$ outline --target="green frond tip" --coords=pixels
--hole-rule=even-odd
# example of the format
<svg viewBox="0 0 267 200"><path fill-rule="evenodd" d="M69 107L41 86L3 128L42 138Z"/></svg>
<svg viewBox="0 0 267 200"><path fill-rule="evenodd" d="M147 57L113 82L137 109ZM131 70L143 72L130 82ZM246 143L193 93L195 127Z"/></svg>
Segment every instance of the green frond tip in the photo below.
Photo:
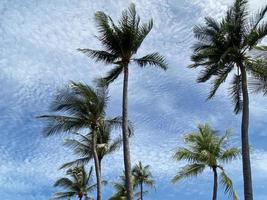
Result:
<svg viewBox="0 0 267 200"><path fill-rule="evenodd" d="M155 66L159 67L164 70L167 70L167 64L163 56L162 56L158 53L152 53L140 58L133 59L133 61L139 65L140 67L144 67L148 65Z"/></svg>

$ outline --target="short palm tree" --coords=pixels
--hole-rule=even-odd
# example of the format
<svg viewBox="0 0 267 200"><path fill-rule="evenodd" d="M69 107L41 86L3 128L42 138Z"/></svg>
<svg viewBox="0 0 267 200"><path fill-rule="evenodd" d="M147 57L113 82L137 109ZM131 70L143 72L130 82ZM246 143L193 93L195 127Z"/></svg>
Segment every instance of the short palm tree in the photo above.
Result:
<svg viewBox="0 0 267 200"><path fill-rule="evenodd" d="M205 124L205 125L198 125L198 131L193 133L187 134L185 135L184 140L187 147L179 147L176 151L174 157L175 160L180 161L184 160L190 163L182 168L172 180L173 184L179 181L184 178L195 177L202 173L204 169L208 168L213 171L214 179L213 195L212 200L217 200L218 176L218 171L221 171L220 175L221 183L225 189L225 193L227 193L235 199L238 199L236 192L234 191L233 184L230 178L227 176L223 167L223 164L228 163L233 160L237 158L240 154L240 149L233 147L230 148L228 143L230 134L228 130L221 138L218 134L217 131L213 130L209 125Z"/></svg>
<svg viewBox="0 0 267 200"><path fill-rule="evenodd" d="M84 198L89 200L93 198L88 197L88 193L89 193L96 189L96 184L92 184L93 178L92 174L93 168L91 167L89 171L89 173L87 173L83 165L82 166L67 170L67 175L68 177L61 178L55 182L54 186L56 187L60 187L65 189L67 191L63 192L59 192L55 193L53 198L51 199L69 199L73 197L77 197L81 200Z"/></svg>
<svg viewBox="0 0 267 200"><path fill-rule="evenodd" d="M96 146L99 163L100 174L102 170L101 168L102 164L101 164L104 157L108 155L113 153L120 148L122 144L122 140L121 137L119 137L112 139L111 134L112 129L113 127L109 124L101 123L98 130L97 137L97 144ZM66 139L64 145L71 147L74 151L75 155L79 156L79 158L71 162L65 164L60 168L83 165L87 164L89 161L93 159L92 141L92 137L89 135L83 135L79 133L75 133L78 135L78 139Z"/></svg>
<svg viewBox="0 0 267 200"><path fill-rule="evenodd" d="M158 53L152 53L140 58L136 58L134 57L142 43L153 27L152 19L148 23L142 24L140 22L140 18L136 12L135 5L131 4L128 10L122 11L122 16L118 24L114 23L111 17L102 12L97 12L95 15L95 19L99 34L97 38L103 46L103 50L81 49L78 50L97 61L115 65L115 66L101 82L106 85L114 81L122 72L124 76L123 87L122 115L123 119L123 144L124 164L125 170L128 200L133 200L133 189L131 181L131 172L130 151L127 126L128 118L128 88L129 64L134 63L141 67L144 67L148 65L156 66L162 69L166 70L167 66L163 57Z"/></svg>
<svg viewBox="0 0 267 200"><path fill-rule="evenodd" d="M104 123L110 126L115 127L121 126L122 122L121 117L109 118L105 118L105 111L107 104L108 100L107 91L105 87L101 87L95 89L85 84L72 82L70 86L60 91L58 95L51 105L51 111L56 114L46 115L40 116L48 121L47 125L44 131L45 136L50 136L57 133L70 133L85 129L88 131L91 136L92 146L92 153L95 165L96 178L97 182L97 200L102 200L101 183L101 177L99 161L97 151L97 135L99 132L100 124Z"/></svg>
<svg viewBox="0 0 267 200"><path fill-rule="evenodd" d="M248 85L255 91L263 91L266 95L267 89L267 68L266 63L263 63L261 59L253 58L249 51L257 45L267 34L267 23L263 21L265 15L267 11L267 6L251 17L248 16L248 0L235 0L234 5L229 8L225 16L220 22L210 17L205 17L205 25L197 26L194 29L194 35L198 41L194 46L194 53L192 56L193 65L189 66L193 68L202 67L199 78L196 80L199 82L205 82L213 78L213 85L210 93L208 97L210 99L214 96L221 84L225 82L229 74L233 74L233 78L230 84L229 90L229 94L235 105L235 113L242 111L241 140L242 140L242 154L244 189L245 200L252 200L253 196L251 170L250 159L248 130L249 126L249 102ZM248 80L248 74L250 82Z"/></svg>
<svg viewBox="0 0 267 200"><path fill-rule="evenodd" d="M136 184L140 186L140 200L143 200L144 190L143 188L145 184L146 185L153 187L155 186L155 181L153 179L152 173L150 171L150 167L149 165L143 166L140 160L137 164L133 167L132 174L134 178Z"/></svg>
<svg viewBox="0 0 267 200"><path fill-rule="evenodd" d="M127 192L126 183L125 172L121 177L120 175L120 180L121 181L112 183L112 185L115 190L115 194L110 198L108 199L111 200L127 200ZM136 182L133 176L131 176L131 180L133 184L133 188L134 190L138 187L137 186ZM138 193L135 193L134 196L138 196Z"/></svg>

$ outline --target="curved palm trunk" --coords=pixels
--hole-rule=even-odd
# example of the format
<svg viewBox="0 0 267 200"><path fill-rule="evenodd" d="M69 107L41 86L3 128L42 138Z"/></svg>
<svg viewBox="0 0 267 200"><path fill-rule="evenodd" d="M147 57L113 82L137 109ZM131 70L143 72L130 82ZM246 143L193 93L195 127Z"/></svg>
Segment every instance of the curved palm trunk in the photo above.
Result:
<svg viewBox="0 0 267 200"><path fill-rule="evenodd" d="M242 83L243 106L242 115L241 136L242 144L242 157L243 169L244 189L244 194L245 200L253 200L252 178L251 173L250 155L249 144L248 130L249 126L249 98L247 86L247 76L245 68L242 63L240 66L241 71Z"/></svg>
<svg viewBox="0 0 267 200"><path fill-rule="evenodd" d="M127 200L133 200L133 188L131 178L131 169L130 152L129 143L128 124L128 65L125 65L124 68L124 73L123 92L122 112L123 123L122 121L122 126L123 146L124 164L125 170L126 184L127 196Z"/></svg>
<svg viewBox="0 0 267 200"><path fill-rule="evenodd" d="M92 138L93 154L95 166L95 170L97 182L97 200L102 200L101 183L101 175L99 161L96 149L97 137L96 132L94 131L92 131Z"/></svg>
<svg viewBox="0 0 267 200"><path fill-rule="evenodd" d="M217 198L218 183L218 178L217 171L216 167L213 168L214 178L213 193L213 195L212 200L216 200Z"/></svg>

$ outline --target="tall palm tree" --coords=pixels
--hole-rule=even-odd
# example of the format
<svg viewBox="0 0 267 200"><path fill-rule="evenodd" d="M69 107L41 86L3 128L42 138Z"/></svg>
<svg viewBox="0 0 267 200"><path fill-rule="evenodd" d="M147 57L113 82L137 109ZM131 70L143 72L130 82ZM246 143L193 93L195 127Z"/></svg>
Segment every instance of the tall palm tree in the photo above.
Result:
<svg viewBox="0 0 267 200"><path fill-rule="evenodd" d="M95 19L99 34L97 38L103 46L103 50L77 49L98 62L102 62L115 65L115 67L108 73L106 77L101 79L102 84L109 84L115 80L122 72L124 77L123 84L123 97L122 106L123 128L123 146L124 164L125 170L128 200L133 200L133 187L131 181L131 172L130 151L127 126L128 118L128 86L129 64L134 63L141 67L144 67L148 65L156 66L162 69L166 70L167 66L163 57L158 53L152 53L140 58L134 57L145 38L151 30L153 26L152 19L148 23L140 24L140 18L136 12L135 5L131 4L128 10L122 11L122 16L118 24L114 23L111 17L102 12L97 12L95 15Z"/></svg>
<svg viewBox="0 0 267 200"><path fill-rule="evenodd" d="M50 109L56 114L46 115L40 116L48 121L47 125L44 130L45 136L50 136L59 133L65 133L75 132L80 130L87 129L87 130L91 136L92 146L92 153L94 161L96 177L97 181L97 200L102 200L101 183L101 175L99 161L97 151L97 133L99 133L100 124L104 123L110 126L115 127L121 126L122 122L121 117L109 118L105 118L105 111L107 104L108 100L107 91L105 87L100 87L95 89L85 84L72 82L70 86L60 91L58 95L52 103Z"/></svg>
<svg viewBox="0 0 267 200"><path fill-rule="evenodd" d="M249 130L249 103L248 84L253 90L267 92L267 78L266 65L260 60L251 56L249 51L259 43L267 34L267 23L263 19L267 11L267 5L252 17L248 16L248 0L235 0L234 5L229 8L225 17L220 21L207 16L205 19L205 25L196 26L194 29L194 35L198 41L194 46L194 53L192 56L193 65L189 66L193 68L202 67L199 78L196 80L199 82L205 82L213 78L213 86L208 97L209 100L214 96L221 84L225 82L229 74L233 74L229 89L229 94L235 105L235 113L242 111L241 138L242 142L242 158L243 168L244 190L245 200L252 200L253 196L250 160L248 128ZM251 81L248 83L248 74Z"/></svg>
<svg viewBox="0 0 267 200"><path fill-rule="evenodd" d="M143 186L146 185L153 187L154 187L155 183L155 181L153 179L152 173L150 171L150 167L149 165L143 166L140 160L133 168L132 172L134 179L136 183L136 184L140 186L140 200L143 200L143 195L144 193Z"/></svg>
<svg viewBox="0 0 267 200"><path fill-rule="evenodd" d="M99 162L99 166L100 172L101 173L102 164L101 164L104 157L115 152L115 151L119 149L122 144L122 140L121 137L117 137L113 139L111 137L111 132L113 127L109 124L101 123L98 130L97 137L97 143L96 148ZM88 163L89 161L93 159L92 137L89 135L83 135L79 133L75 134L78 135L78 139L66 139L65 143L63 144L71 148L75 151L74 152L79 158L71 162L65 164L60 168L64 168L66 167L84 165Z"/></svg>
<svg viewBox="0 0 267 200"><path fill-rule="evenodd" d="M190 163L182 168L172 180L173 184L179 181L184 178L195 177L202 173L204 169L208 168L213 171L214 179L213 195L212 200L217 200L218 176L218 171L221 171L220 175L221 183L225 189L224 191L234 198L236 200L238 199L236 192L234 191L233 184L230 178L227 176L223 167L223 164L228 163L233 160L237 158L240 154L240 149L233 147L229 147L229 139L230 133L228 130L221 138L215 130L214 130L207 124L198 126L198 131L193 133L187 134L184 137L186 147L179 147L176 151L174 157L175 160L180 161L184 160Z"/></svg>
<svg viewBox="0 0 267 200"><path fill-rule="evenodd" d="M51 199L69 199L76 196L77 197L81 200L84 196L86 200L87 199L93 199L89 197L88 196L88 192L89 193L96 189L96 184L92 184L92 180L93 178L92 174L93 168L91 167L89 171L89 173L87 173L83 165L82 166L67 170L67 175L68 177L61 178L55 182L54 186L56 187L60 187L66 189L66 191L64 192L59 192L55 193L53 198Z"/></svg>

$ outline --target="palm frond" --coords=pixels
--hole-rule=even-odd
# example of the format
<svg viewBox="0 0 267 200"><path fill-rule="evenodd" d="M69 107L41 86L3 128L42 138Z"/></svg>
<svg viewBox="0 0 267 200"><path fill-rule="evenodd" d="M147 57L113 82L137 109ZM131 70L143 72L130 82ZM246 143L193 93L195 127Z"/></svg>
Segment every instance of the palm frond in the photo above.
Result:
<svg viewBox="0 0 267 200"><path fill-rule="evenodd" d="M111 119L106 120L106 123L110 126L114 128L120 128L122 127L123 119L122 117L118 116L119 117L115 117ZM133 135L134 131L134 127L132 122L129 119L128 121L128 130L129 136Z"/></svg>
<svg viewBox="0 0 267 200"><path fill-rule="evenodd" d="M85 157L79 158L73 161L63 164L59 169L63 169L71 167L72 167L76 166L74 167L85 165L89 163L92 159L92 155L91 157L89 156Z"/></svg>
<svg viewBox="0 0 267 200"><path fill-rule="evenodd" d="M241 155L241 150L238 148L233 147L228 149L227 148L224 152L223 150L221 157L220 155L220 160L223 162L227 163L236 159Z"/></svg>
<svg viewBox="0 0 267 200"><path fill-rule="evenodd" d="M267 62L263 60L259 59L257 60L252 60L247 62L248 71L250 74L251 75L249 83L249 88L254 92L262 92L265 94L267 94Z"/></svg>
<svg viewBox="0 0 267 200"><path fill-rule="evenodd" d="M242 111L243 106L242 93L242 88L241 75L236 75L236 73L231 84L231 87L229 88L229 92L232 100L235 106L234 111L237 115L240 111Z"/></svg>
<svg viewBox="0 0 267 200"><path fill-rule="evenodd" d="M54 185L56 188L58 186L66 188L70 188L72 185L73 183L74 182L67 178L62 178L58 180L57 180Z"/></svg>
<svg viewBox="0 0 267 200"><path fill-rule="evenodd" d="M163 70L167 70L167 64L163 56L162 56L158 53L152 53L140 58L136 58L132 60L137 63L140 67L144 67L148 65L155 66L162 68Z"/></svg>
<svg viewBox="0 0 267 200"><path fill-rule="evenodd" d="M199 161L199 155L196 153L186 148L183 148L181 147L177 149L173 157L174 159L178 161L185 160L189 162L195 162Z"/></svg>
<svg viewBox="0 0 267 200"><path fill-rule="evenodd" d="M52 135L57 134L64 132L71 133L83 128L88 128L88 124L87 124L82 120L76 117L67 116L61 115L42 115L37 117L43 119L46 121L47 124L43 130L43 134L47 137Z"/></svg>
<svg viewBox="0 0 267 200"><path fill-rule="evenodd" d="M89 57L93 59L97 62L103 62L107 64L111 64L115 62L118 58L119 57L115 55L106 51L97 50L87 49L82 49L81 48L77 49L77 50L83 53Z"/></svg>
<svg viewBox="0 0 267 200"><path fill-rule="evenodd" d="M75 192L57 192L59 193L55 193L53 197L53 198L50 199L52 200L56 200L65 199L75 196Z"/></svg>
<svg viewBox="0 0 267 200"><path fill-rule="evenodd" d="M219 72L220 74L219 73L215 79L214 78L212 85L213 83L213 85L210 91L207 99L212 99L215 95L217 91L221 85L221 84L225 82L228 76L232 69L230 66L229 68L227 68Z"/></svg>
<svg viewBox="0 0 267 200"><path fill-rule="evenodd" d="M122 73L123 69L123 66L121 65L117 65L116 67L109 71L105 77L97 79L97 81L96 79L97 85L102 86L107 86L111 83L118 78L118 76Z"/></svg>
<svg viewBox="0 0 267 200"><path fill-rule="evenodd" d="M225 194L227 194L230 196L228 197L233 197L234 200L238 200L239 199L237 194L235 190L234 189L232 181L226 174L223 170L220 174L220 181L222 185L223 185L225 189L224 190Z"/></svg>
<svg viewBox="0 0 267 200"><path fill-rule="evenodd" d="M175 183L181 180L181 179L190 178L188 177L193 177L197 176L204 171L205 167L205 165L204 164L200 164L194 163L195 164L186 165L185 167L181 168L181 169L177 174L172 180L173 183Z"/></svg>

